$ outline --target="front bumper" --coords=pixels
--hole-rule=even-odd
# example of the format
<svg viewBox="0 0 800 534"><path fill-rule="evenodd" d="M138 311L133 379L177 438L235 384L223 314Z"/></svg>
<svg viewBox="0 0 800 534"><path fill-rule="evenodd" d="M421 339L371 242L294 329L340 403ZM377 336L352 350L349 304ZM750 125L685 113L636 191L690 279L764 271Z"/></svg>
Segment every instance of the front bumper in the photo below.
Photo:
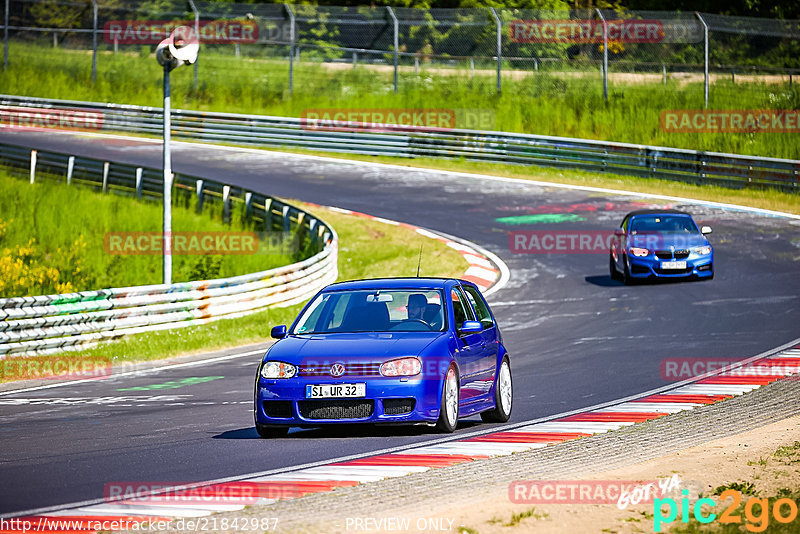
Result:
<svg viewBox="0 0 800 534"><path fill-rule="evenodd" d="M404 378L371 377L367 378L349 377L345 380L295 377L290 379L270 380L259 378L256 391L254 408L256 423L265 425L312 426L337 423L399 423L434 422L438 419L442 386L441 380L418 377ZM306 398L306 385L333 384L366 383L366 397L313 399Z"/></svg>
<svg viewBox="0 0 800 534"><path fill-rule="evenodd" d="M652 255L645 257L628 256L627 258L630 277L638 279L657 278L661 279L684 278L705 278L713 276L713 255L698 256L693 254L687 258L678 261L686 261L686 268L680 269L668 269L662 268L662 264L666 261L675 261L673 260L663 260Z"/></svg>

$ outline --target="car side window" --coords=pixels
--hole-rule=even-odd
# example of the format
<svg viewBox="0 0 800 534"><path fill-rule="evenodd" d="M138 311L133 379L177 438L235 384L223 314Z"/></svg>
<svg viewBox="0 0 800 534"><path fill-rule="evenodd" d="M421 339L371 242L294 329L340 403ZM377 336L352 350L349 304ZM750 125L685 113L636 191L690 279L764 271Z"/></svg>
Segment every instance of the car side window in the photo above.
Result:
<svg viewBox="0 0 800 534"><path fill-rule="evenodd" d="M481 322L484 328L490 328L494 326L494 322L488 307L483 298L478 291L478 290L471 286L462 286L477 316L477 320Z"/></svg>
<svg viewBox="0 0 800 534"><path fill-rule="evenodd" d="M464 321L474 320L471 315L471 309L468 309L466 302L466 298L461 291L456 288L451 290L451 299L453 303L455 326L456 329L460 328Z"/></svg>

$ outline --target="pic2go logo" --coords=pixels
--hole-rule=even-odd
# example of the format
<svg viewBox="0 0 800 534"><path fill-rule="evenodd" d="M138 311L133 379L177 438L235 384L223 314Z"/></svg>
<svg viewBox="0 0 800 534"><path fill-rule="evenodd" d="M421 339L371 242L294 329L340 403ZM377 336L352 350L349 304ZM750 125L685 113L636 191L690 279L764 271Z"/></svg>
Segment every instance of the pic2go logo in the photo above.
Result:
<svg viewBox="0 0 800 534"><path fill-rule="evenodd" d="M673 498L654 499L654 532L662 532L663 524L675 522L680 510L682 523L688 523L690 511L693 507L694 518L699 522L705 524L711 523L717 519L717 515L710 510L718 506L713 498L702 498L697 500L692 508L689 502L688 496L689 490L683 490L680 505ZM770 511L777 522L785 524L790 523L796 519L798 514L798 507L796 502L788 498L777 499L770 510L769 499L752 497L745 502L744 515L746 520L745 527L748 532L762 532L768 528ZM725 523L742 524L742 517L735 513L742 501L741 491L728 489L722 492L719 496L720 502L732 497L732 502L719 516L719 523ZM708 507L706 515L703 509L704 505ZM664 513L665 506L668 510L666 517Z"/></svg>

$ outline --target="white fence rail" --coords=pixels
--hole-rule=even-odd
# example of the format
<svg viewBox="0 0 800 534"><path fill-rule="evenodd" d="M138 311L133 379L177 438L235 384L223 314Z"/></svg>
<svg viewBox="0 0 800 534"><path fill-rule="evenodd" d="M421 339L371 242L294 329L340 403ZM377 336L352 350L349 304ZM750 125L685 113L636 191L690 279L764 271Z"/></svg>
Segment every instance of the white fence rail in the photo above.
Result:
<svg viewBox="0 0 800 534"><path fill-rule="evenodd" d="M305 211L270 197L213 181L180 175L175 178L175 188L196 196L199 207L210 202L222 202L226 216L230 217L233 203L242 203L247 217L267 231L280 230L308 240L316 253L308 259L282 267L228 278L180 283L105 289L67 294L0 299L0 358L47 353L77 348L135 333L197 325L220 319L238 317L272 306L286 306L301 302L337 278L338 238L333 228ZM159 196L161 171L5 144L0 144L0 163L30 173L31 181L45 172L47 176L62 176L67 183L82 183L107 191L144 197Z"/></svg>

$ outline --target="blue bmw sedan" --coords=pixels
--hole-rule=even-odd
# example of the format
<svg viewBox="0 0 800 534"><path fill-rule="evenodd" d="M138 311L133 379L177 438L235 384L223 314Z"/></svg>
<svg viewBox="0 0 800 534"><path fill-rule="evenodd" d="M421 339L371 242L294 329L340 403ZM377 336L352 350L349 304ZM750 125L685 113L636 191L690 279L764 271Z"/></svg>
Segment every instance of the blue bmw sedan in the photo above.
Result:
<svg viewBox="0 0 800 534"><path fill-rule="evenodd" d="M512 403L512 384L509 358L494 316L478 288L466 280L429 278L393 278L342 282L327 286L309 301L289 328L283 325L272 328L272 337L278 340L267 352L258 366L255 383L254 408L255 428L263 438L284 436L291 426L311 427L335 423L420 423L435 426L442 432L454 432L459 418L479 414L487 422L505 422L510 418Z"/></svg>
<svg viewBox="0 0 800 534"><path fill-rule="evenodd" d="M676 210L664 210L639 210L628 213L615 233L610 251L609 268L612 279L618 279L628 284L645 279L678 279L683 278L712 279L714 275L713 262L713 248L705 236L713 231L708 225L699 228L689 213Z"/></svg>

